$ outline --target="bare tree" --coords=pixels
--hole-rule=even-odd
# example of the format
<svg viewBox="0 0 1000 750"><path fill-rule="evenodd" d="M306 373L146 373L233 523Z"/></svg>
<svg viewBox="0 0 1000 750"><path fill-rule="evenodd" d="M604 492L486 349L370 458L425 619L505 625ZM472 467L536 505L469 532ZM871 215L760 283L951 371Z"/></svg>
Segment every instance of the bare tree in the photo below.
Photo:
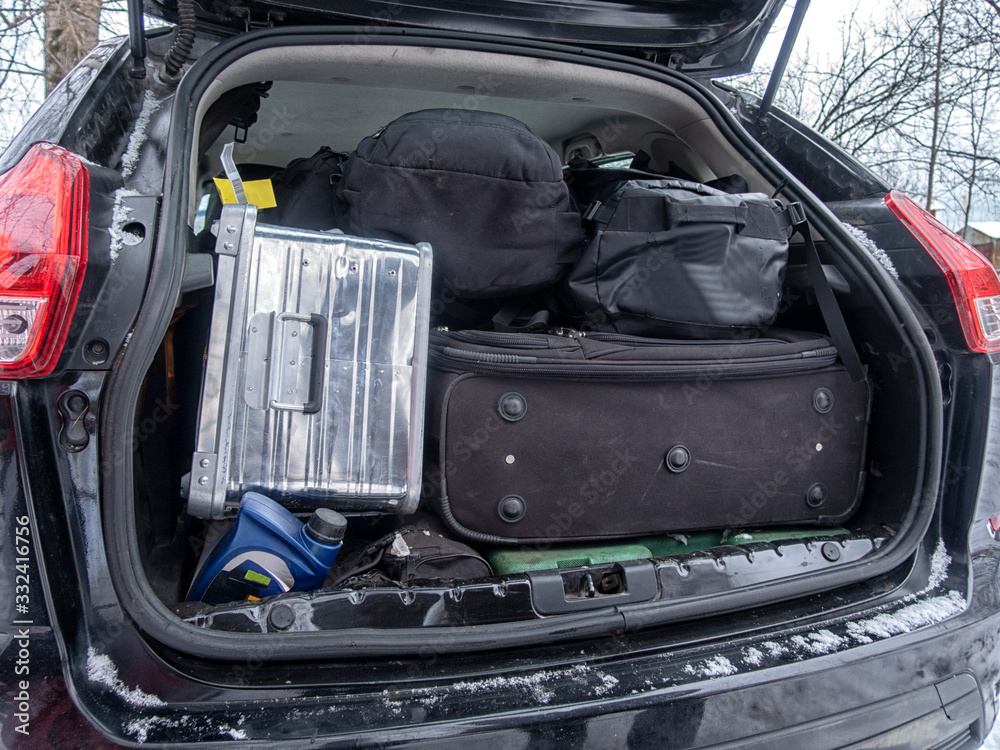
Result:
<svg viewBox="0 0 1000 750"><path fill-rule="evenodd" d="M952 33L956 40L956 48L961 51L960 64L952 73L956 81L957 102L955 112L958 125L942 143L939 150L943 158L945 187L955 193L963 193L962 232L966 233L978 195L987 199L987 205L996 208L996 200L988 200L1000 195L1000 128L998 104L1000 100L1000 63L996 54L997 44L1000 39L1000 16L985 12L982 3L965 1L957 7L952 20Z"/></svg>
<svg viewBox="0 0 1000 750"><path fill-rule="evenodd" d="M855 9L841 25L840 53L832 59L815 58L807 47L790 62L777 101L780 106L836 142L852 155L867 161L874 168L888 168L897 165L904 150L899 147L896 136L911 122L925 116L926 105L921 96L931 71L928 58L918 41L924 30L924 19L910 25L906 19L891 21L875 26L860 18ZM770 71L759 71L747 81L750 88L760 90Z"/></svg>
<svg viewBox="0 0 1000 750"><path fill-rule="evenodd" d="M5 4L0 10L0 119L5 124L18 124L23 118L23 113L35 109L43 91L44 71L42 52L44 2L40 0L14 0L12 4ZM9 126L0 130L9 130Z"/></svg>
<svg viewBox="0 0 1000 750"><path fill-rule="evenodd" d="M13 133L69 70L102 38L125 33L125 0L23 0L0 0L0 148L4 147Z"/></svg>
<svg viewBox="0 0 1000 750"><path fill-rule="evenodd" d="M44 46L45 90L46 96L58 83L98 42L102 1L98 0L47 0L44 5Z"/></svg>
<svg viewBox="0 0 1000 750"><path fill-rule="evenodd" d="M926 209L931 210L933 203L934 179L939 147L939 140L942 109L944 105L942 98L941 84L945 65L944 53L947 0L938 0L934 9L934 28L935 48L933 69L934 73L934 85L933 98L931 103L932 119L932 129L929 152L927 186L926 195Z"/></svg>
<svg viewBox="0 0 1000 750"><path fill-rule="evenodd" d="M791 61L777 104L841 145L845 150L877 171L891 184L923 197L928 208L940 201L966 225L977 204L985 212L1000 207L997 170L1000 150L1000 53L1000 17L994 4L975 0L915 0L882 21L859 17L857 9L842 24L840 54L828 60L817 59L806 50ZM759 71L743 85L761 91L767 71Z"/></svg>

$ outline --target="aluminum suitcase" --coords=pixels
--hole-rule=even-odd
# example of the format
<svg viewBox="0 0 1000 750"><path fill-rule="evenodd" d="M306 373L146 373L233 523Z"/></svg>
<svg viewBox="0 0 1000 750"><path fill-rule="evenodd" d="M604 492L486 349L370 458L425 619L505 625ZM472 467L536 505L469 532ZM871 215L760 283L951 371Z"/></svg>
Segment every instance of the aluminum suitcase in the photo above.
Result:
<svg viewBox="0 0 1000 750"><path fill-rule="evenodd" d="M296 512L326 507L344 511L412 512L419 501L431 270L431 248L329 233L256 224L255 206L225 205L218 227L218 270L195 447L188 491L188 513L201 518L222 518L234 514L245 491L261 492Z"/></svg>

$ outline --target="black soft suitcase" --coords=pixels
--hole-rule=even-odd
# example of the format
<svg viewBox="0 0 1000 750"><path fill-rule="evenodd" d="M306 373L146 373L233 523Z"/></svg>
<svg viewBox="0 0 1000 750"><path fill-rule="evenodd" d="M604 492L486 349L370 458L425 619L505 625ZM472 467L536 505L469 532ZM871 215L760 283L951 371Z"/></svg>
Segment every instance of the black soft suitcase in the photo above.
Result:
<svg viewBox="0 0 1000 750"><path fill-rule="evenodd" d="M828 339L805 333L771 330L766 337L739 341L670 341L607 333L534 334L439 330L431 332L428 436L438 440L441 482L437 500L439 513L453 531L472 540L497 544L603 539L663 532L792 524L838 524L850 516L859 502L864 476L864 452L869 409L869 381L853 382Z"/></svg>

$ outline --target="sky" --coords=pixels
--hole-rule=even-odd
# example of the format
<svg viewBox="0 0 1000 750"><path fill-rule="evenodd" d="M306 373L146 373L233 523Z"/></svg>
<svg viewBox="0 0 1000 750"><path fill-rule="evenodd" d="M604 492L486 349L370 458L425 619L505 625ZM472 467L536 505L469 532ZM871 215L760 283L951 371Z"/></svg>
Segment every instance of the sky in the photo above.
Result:
<svg viewBox="0 0 1000 750"><path fill-rule="evenodd" d="M842 42L841 26L853 12L859 20L879 26L888 26L887 21L893 17L903 15L901 9L914 0L900 0L893 2L886 0L849 0L841 2L814 0L808 8L793 54L800 54L808 50L809 56L819 63L840 57ZM794 0L787 0L758 57L755 69L769 69L775 62L795 4ZM943 184L937 181L934 207L940 210L937 216L954 229L963 224L962 208L966 196L946 191ZM999 207L978 189L973 199L970 221L1000 221ZM993 115L1000 118L1000 102ZM921 196L913 194L913 197L922 203Z"/></svg>
<svg viewBox="0 0 1000 750"><path fill-rule="evenodd" d="M856 2L827 2L817 0L810 4L796 43L796 50L802 50L808 44L810 51L823 57L839 54L841 41L839 24L855 10L859 18L870 18L876 21L890 14L898 14L899 3L885 0L872 0L864 3ZM796 3L789 1L783 7L757 59L757 65L773 65Z"/></svg>

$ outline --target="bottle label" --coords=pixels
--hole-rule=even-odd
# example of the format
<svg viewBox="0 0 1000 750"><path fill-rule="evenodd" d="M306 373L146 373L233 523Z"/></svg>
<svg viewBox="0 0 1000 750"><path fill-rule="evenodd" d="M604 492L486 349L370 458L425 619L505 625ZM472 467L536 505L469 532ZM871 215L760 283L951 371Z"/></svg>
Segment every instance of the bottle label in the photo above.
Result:
<svg viewBox="0 0 1000 750"><path fill-rule="evenodd" d="M276 556L265 552L258 552L250 554L239 555L229 562L214 578L207 588L200 600L208 604L219 604L242 601L255 601L289 591L294 584L294 580L285 562Z"/></svg>

